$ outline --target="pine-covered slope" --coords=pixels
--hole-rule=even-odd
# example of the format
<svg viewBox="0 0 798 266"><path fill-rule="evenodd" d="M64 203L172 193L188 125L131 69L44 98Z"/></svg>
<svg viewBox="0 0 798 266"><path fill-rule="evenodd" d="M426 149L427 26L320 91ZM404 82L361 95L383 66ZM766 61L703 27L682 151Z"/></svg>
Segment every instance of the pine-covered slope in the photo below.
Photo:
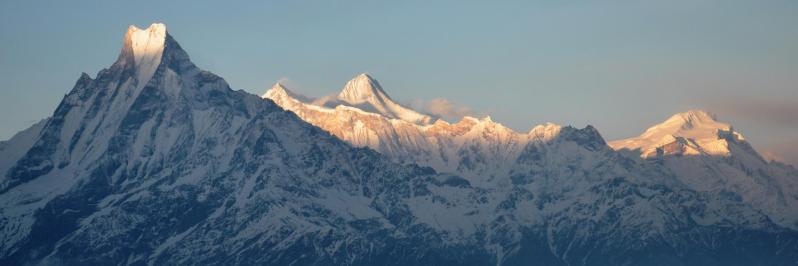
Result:
<svg viewBox="0 0 798 266"><path fill-rule="evenodd" d="M222 78L197 68L162 25L156 24L145 30L130 28L118 61L92 78L84 74L49 118L0 145L0 166L4 166L0 192L0 265L174 265L440 265L444 264L467 265L607 265L630 264L663 265L790 265L798 259L798 233L772 222L764 213L731 197L693 190L657 163L627 157L610 149L593 128L579 129L549 125L531 131L535 137L520 145L506 176L496 176L486 185L452 174L439 174L430 168L398 163L370 149L356 148L269 101L241 91L232 91ZM502 138L502 132L479 119L467 128L482 127L489 138ZM470 134L456 125L438 124L449 134Z"/></svg>

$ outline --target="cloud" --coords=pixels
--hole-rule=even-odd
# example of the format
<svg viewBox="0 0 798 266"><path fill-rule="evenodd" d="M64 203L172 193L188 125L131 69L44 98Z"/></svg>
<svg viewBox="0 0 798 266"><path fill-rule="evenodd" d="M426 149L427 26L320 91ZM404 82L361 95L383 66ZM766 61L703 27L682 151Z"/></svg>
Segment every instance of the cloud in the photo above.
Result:
<svg viewBox="0 0 798 266"><path fill-rule="evenodd" d="M709 106L716 112L732 115L738 117L755 120L758 122L782 127L786 126L790 127L794 127L798 125L798 101L780 100L772 100L768 101L749 99L726 99L722 101L711 101Z"/></svg>
<svg viewBox="0 0 798 266"><path fill-rule="evenodd" d="M291 79L288 77L284 77L286 76L282 77L278 79L278 83L285 84L283 85L288 84L289 84L289 83L293 85Z"/></svg>
<svg viewBox="0 0 798 266"><path fill-rule="evenodd" d="M777 155L776 159L779 161L791 164L794 166L798 167L798 140L792 139L794 140L786 140L779 143L779 147L773 149Z"/></svg>
<svg viewBox="0 0 798 266"><path fill-rule="evenodd" d="M773 160L787 163L798 166L798 135L790 133L798 131L798 99L789 96L779 97L773 96L747 97L726 95L728 96L706 96L703 100L706 107L711 111L729 119L733 117L736 124L745 124L751 135L749 139L759 137L756 147L760 154L767 160Z"/></svg>
<svg viewBox="0 0 798 266"><path fill-rule="evenodd" d="M759 151L762 156L768 161L772 160L790 164L794 166L798 167L798 140L782 140Z"/></svg>
<svg viewBox="0 0 798 266"><path fill-rule="evenodd" d="M786 162L785 158L782 156L772 151L768 150L763 150L759 152L763 158L768 161L773 161Z"/></svg>
<svg viewBox="0 0 798 266"><path fill-rule="evenodd" d="M465 116L469 116L474 115L474 111L468 107L459 105L445 98L437 98L430 100L416 100L411 103L412 108L423 112L449 120L457 120Z"/></svg>

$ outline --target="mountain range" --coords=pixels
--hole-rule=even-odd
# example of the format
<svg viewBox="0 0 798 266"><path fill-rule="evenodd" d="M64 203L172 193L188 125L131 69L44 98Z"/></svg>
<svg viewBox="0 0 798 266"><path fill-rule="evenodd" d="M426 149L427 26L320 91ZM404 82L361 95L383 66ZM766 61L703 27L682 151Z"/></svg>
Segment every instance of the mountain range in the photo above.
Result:
<svg viewBox="0 0 798 266"><path fill-rule="evenodd" d="M639 157L644 160L658 163L691 189L719 195L726 194L732 195L764 212L781 225L798 229L798 175L792 166L777 162L768 162L730 125L717 120L716 116L702 110L692 110L674 115L662 123L651 127L638 137L606 143L595 128L576 129L553 124L538 125L526 133L516 132L487 117L480 119L467 116L453 125L441 119L431 123L417 119L404 119L382 107L363 108L347 98L366 99L374 99L372 106L388 105L400 106L389 98L377 81L367 74L360 74L348 82L335 101L321 101L295 94L278 82L262 96L295 113L304 120L323 129L355 146L372 148L400 163L411 163L431 167L439 172L459 175L480 186L493 186L519 175L525 175L528 165L517 162L532 143L547 142L560 137L562 133L580 132L586 139L585 145L592 145L595 150L606 145L632 159ZM406 117L417 117L418 113L408 109ZM360 88L351 88L355 84L360 84Z"/></svg>
<svg viewBox="0 0 798 266"><path fill-rule="evenodd" d="M527 133L518 133L487 118L466 117L452 124L394 102L372 76L358 74L337 96L314 99L295 94L278 83L262 97L231 89L223 78L198 68L161 23L145 29L129 27L117 62L92 77L83 73L52 115L0 144L0 265L210 265L531 265L794 265L798 260L798 216L796 212L798 170L791 166L764 160L739 133L707 112L694 110L674 116L633 139L608 142L591 126L582 129L551 124L537 126Z"/></svg>

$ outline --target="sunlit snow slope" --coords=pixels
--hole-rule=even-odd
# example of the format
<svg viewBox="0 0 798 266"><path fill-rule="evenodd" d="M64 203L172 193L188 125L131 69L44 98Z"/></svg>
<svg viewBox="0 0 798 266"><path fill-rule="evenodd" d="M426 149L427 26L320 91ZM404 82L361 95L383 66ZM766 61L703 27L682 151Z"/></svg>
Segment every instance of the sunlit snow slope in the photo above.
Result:
<svg viewBox="0 0 798 266"><path fill-rule="evenodd" d="M330 108L301 102L279 85L267 94L273 101L230 88L223 78L198 68L162 24L154 24L146 29L129 28L118 60L93 78L84 73L49 117L0 145L0 265L551 265L791 265L798 261L798 233L760 208L781 198L755 205L735 190L718 191L699 189L656 159L644 159L611 149L594 128L577 129L548 124L536 127L528 133L516 133L489 119L465 118L456 124L424 122L424 116L396 106L370 77L357 77L372 89L342 97L352 101ZM729 145L732 156L717 158L736 170L736 144ZM412 162L447 170L439 172Z"/></svg>

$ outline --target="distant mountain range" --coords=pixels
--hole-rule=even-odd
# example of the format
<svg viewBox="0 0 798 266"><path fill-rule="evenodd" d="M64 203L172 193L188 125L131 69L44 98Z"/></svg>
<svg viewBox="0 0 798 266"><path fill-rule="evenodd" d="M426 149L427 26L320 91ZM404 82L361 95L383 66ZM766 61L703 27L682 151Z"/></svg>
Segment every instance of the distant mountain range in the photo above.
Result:
<svg viewBox="0 0 798 266"><path fill-rule="evenodd" d="M764 212L772 219L783 226L798 229L798 175L793 167L782 163L765 161L731 125L717 121L715 116L703 110L692 110L674 115L666 121L650 128L638 137L606 143L591 125L582 130L551 124L539 125L527 133L518 133L488 118L465 117L454 125L440 119L430 124L431 118L393 102L376 80L366 74L361 74L348 82L336 99L319 101L292 93L281 84L276 84L262 96L295 113L304 120L323 129L355 146L369 147L401 163L412 163L431 167L442 173L450 173L465 177L471 182L486 187L493 187L519 174L524 175L528 164L518 164L519 157L535 142L547 142L560 137L562 133L578 132L585 136L585 144L597 149L607 145L633 159L640 158L662 165L681 182L694 190L719 195L732 195ZM565 167L554 164L545 167ZM369 102L366 107L360 102ZM367 99L355 101L350 99ZM397 106L390 109L386 106Z"/></svg>
<svg viewBox="0 0 798 266"><path fill-rule="evenodd" d="M730 126L701 110L677 114L636 138L607 143L593 126L581 129L551 124L537 126L528 133L518 133L489 119L465 117L454 125L395 103L373 77L363 74L352 79L337 96L314 99L295 94L278 83L262 97L231 89L222 78L198 68L161 23L145 29L128 28L118 61L92 78L84 72L51 116L0 144L0 265L461 265L794 265L798 260L798 173L792 166L766 161Z"/></svg>

